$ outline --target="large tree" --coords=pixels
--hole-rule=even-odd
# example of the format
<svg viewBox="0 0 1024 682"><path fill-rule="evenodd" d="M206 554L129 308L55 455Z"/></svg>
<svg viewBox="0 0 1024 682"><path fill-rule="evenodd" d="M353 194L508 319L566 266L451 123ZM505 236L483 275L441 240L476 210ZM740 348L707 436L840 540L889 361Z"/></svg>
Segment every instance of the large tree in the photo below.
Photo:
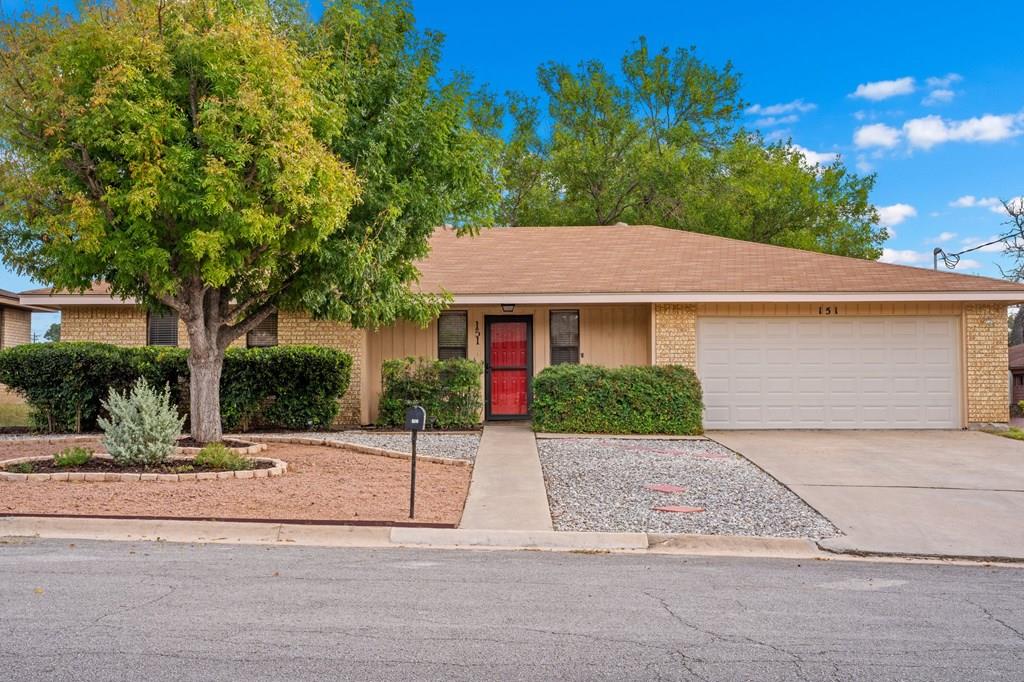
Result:
<svg viewBox="0 0 1024 682"><path fill-rule="evenodd" d="M548 121L541 119L539 102L512 94L509 109L513 123L503 160L506 182L500 221L512 225L650 223L762 242L875 259L886 236L868 197L875 177L851 174L840 161L820 165L807 159L802 150L789 142L766 143L757 132L743 130L738 121L745 106L739 95L740 80L729 63L719 69L702 62L692 49L652 51L643 38L635 49L624 56L618 79L599 61L586 62L575 70L560 64L546 64L539 69L539 83L547 105ZM539 132L548 124L549 134Z"/></svg>
<svg viewBox="0 0 1024 682"><path fill-rule="evenodd" d="M219 381L225 348L279 308L363 325L426 319L438 311L439 299L411 292L416 260L426 253L430 229L444 222L485 223L496 200L494 118L475 103L464 78L438 84L439 35L417 33L407 4L342 1L326 9L321 23L313 25L295 3L266 0L100 0L81 6L75 15L43 15L0 27L0 247L9 265L62 289L81 290L97 279L109 282L114 295L179 312L189 335L192 437L203 442L220 440Z"/></svg>

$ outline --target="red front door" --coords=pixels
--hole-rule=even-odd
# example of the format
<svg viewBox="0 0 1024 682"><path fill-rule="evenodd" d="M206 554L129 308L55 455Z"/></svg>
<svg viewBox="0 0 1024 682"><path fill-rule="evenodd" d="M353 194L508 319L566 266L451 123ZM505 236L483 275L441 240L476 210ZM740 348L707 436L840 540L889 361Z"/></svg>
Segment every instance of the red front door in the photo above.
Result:
<svg viewBox="0 0 1024 682"><path fill-rule="evenodd" d="M488 371L488 417L507 417L526 416L528 412L528 395L530 366L529 335L530 324L528 319L506 319L498 318L487 321L488 329L487 367Z"/></svg>

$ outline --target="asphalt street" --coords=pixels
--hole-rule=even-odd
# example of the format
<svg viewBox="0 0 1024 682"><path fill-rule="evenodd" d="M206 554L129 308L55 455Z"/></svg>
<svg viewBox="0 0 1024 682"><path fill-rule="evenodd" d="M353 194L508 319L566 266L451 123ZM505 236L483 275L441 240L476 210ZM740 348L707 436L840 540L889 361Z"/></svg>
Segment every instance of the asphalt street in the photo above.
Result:
<svg viewBox="0 0 1024 682"><path fill-rule="evenodd" d="M303 547L80 542L0 539L0 678L14 680L437 680L484 679L633 680L1024 680L1024 568L920 564L681 557L648 555L391 549L330 549Z"/></svg>

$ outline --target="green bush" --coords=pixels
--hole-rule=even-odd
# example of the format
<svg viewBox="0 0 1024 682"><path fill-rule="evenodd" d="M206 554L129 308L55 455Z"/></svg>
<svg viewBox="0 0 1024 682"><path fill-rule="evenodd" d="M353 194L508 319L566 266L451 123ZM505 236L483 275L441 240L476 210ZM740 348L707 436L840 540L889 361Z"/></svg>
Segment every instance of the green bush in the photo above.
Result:
<svg viewBox="0 0 1024 682"><path fill-rule="evenodd" d="M219 471L234 471L251 469L254 465L253 460L239 455L232 451L222 443L212 443L205 446L195 457L194 462L196 466L209 468Z"/></svg>
<svg viewBox="0 0 1024 682"><path fill-rule="evenodd" d="M608 368L591 365L559 364L545 369L536 376L533 382L532 414L534 430L544 432L692 435L702 433L702 396L700 384L693 371L683 366L648 366Z"/></svg>
<svg viewBox="0 0 1024 682"><path fill-rule="evenodd" d="M59 468L68 467L75 467L84 465L92 458L93 452L83 447L69 447L59 453L55 454L53 458L53 465Z"/></svg>
<svg viewBox="0 0 1024 682"><path fill-rule="evenodd" d="M407 407L415 404L422 405L426 410L428 422L438 428L447 429L471 427L479 423L482 405L481 396L481 384L482 366L480 362L464 359L432 360L410 358L385 361L382 368L382 391L379 403L378 424L386 426L398 426L404 424L404 414Z"/></svg>
<svg viewBox="0 0 1024 682"><path fill-rule="evenodd" d="M97 418L103 414L102 401L111 390L126 391L141 377L151 385L168 387L171 400L183 413L189 410L188 350L171 347L124 347L88 342L64 342L43 344L26 344L0 352L0 381L19 393L29 405L32 425L39 430L54 432L97 430ZM221 384L222 421L225 429L268 428L320 428L330 426L338 412L338 399L348 388L352 357L339 350L310 346L280 347L227 350Z"/></svg>
<svg viewBox="0 0 1024 682"><path fill-rule="evenodd" d="M140 377L129 392L121 393L115 389L111 389L108 399L101 404L111 418L100 417L97 422L104 433L103 443L116 464L120 466L133 466L154 467L164 464L172 453L185 421L185 417L179 417L177 407L171 402L169 387L160 392L149 385L145 378Z"/></svg>

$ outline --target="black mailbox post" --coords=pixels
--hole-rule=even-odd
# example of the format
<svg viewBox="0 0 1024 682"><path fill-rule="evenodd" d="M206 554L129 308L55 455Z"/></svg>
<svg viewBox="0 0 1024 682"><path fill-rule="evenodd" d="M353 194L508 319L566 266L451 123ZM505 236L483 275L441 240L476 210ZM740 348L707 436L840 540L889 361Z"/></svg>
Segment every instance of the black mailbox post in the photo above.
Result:
<svg viewBox="0 0 1024 682"><path fill-rule="evenodd" d="M425 409L421 406L416 405L407 408L405 414L405 428L411 432L411 474L410 497L410 506L409 519L414 518L415 500L416 472L416 455L417 433L425 428L426 422L426 414Z"/></svg>

